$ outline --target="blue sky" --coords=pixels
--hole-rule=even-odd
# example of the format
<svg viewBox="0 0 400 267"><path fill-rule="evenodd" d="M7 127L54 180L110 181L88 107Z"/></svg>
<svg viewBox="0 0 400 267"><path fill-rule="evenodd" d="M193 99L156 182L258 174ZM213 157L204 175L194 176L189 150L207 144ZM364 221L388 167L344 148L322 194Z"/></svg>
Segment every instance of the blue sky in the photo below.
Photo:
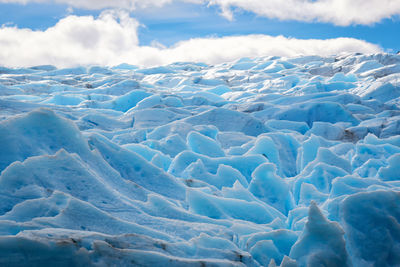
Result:
<svg viewBox="0 0 400 267"><path fill-rule="evenodd" d="M336 26L328 23L315 23L301 22L292 20L288 21L266 18L247 11L240 11L236 13L233 21L228 20L220 15L219 7L186 3L173 3L159 8L144 9L130 12L131 16L137 19L144 26L139 28L139 39L141 44L148 45L154 40L164 45L169 46L179 41L197 37L241 35L248 34L266 34L274 36L281 35L303 39L315 38L320 39L343 37L351 37L377 44L386 50L396 52L400 49L400 21L398 17L391 19L385 19L371 25ZM98 16L102 10L91 10L78 8L73 8L72 12L68 12L68 4L47 4L29 3L24 5L9 3L0 5L0 25L8 23L24 28L44 30L54 25L62 18L72 13L79 16L88 15Z"/></svg>
<svg viewBox="0 0 400 267"><path fill-rule="evenodd" d="M277 15L269 15L269 10L257 12L252 7L246 10L246 6L228 6L228 10L233 12L233 19L227 19L227 16L222 16L220 11L227 8L221 5L209 5L206 0L197 0L198 3L188 3L183 0L178 0L158 7L150 5L143 7L131 8L126 12L140 24L135 33L139 41L138 46L154 46L157 42L159 47L171 47L178 42L188 40L192 38L221 38L229 36L243 36L258 34L275 37L281 35L287 38L304 39L318 39L322 40L343 37L347 37L362 40L368 43L377 45L386 52L397 52L400 48L400 21L398 13L389 10L364 15L372 17L372 22L365 23L360 17L355 16L354 22L340 21L346 14L325 20L323 11L317 11L315 17L305 18L295 14L288 18L285 14L285 10ZM0 0L0 25L22 29L26 28L38 31L43 31L54 26L62 19L72 15L81 17L90 15L96 18L107 8L86 8L74 4L74 0L63 0L69 4L57 4L51 1L42 3L29 2L25 4L13 3L4 3ZM300 0L290 0L295 2ZM338 0L328 0L334 2Z"/></svg>

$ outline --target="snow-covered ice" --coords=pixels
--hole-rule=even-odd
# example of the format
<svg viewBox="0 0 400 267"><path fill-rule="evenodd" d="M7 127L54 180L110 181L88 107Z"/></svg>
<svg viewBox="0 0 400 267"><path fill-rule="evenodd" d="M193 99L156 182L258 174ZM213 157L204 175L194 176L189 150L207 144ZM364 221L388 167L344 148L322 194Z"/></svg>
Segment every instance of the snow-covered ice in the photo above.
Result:
<svg viewBox="0 0 400 267"><path fill-rule="evenodd" d="M1 67L0 75L0 266L330 266L400 266L400 55L386 54L350 54L326 58L317 56L290 58L268 57L242 60L216 65L197 63L179 63L146 69L126 64L114 67L95 66L60 69L50 66L12 69Z"/></svg>

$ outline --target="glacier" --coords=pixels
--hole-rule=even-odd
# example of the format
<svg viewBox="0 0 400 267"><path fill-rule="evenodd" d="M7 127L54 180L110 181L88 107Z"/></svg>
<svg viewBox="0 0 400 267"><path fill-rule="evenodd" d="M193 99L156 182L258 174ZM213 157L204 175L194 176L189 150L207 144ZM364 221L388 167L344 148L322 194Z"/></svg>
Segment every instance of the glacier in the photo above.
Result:
<svg viewBox="0 0 400 267"><path fill-rule="evenodd" d="M376 54L346 54L328 57L315 56L246 58L218 65L184 62L150 68L122 64L114 67L94 66L59 69L53 66L40 66L21 68L0 67L0 266L306 266L400 266L400 54Z"/></svg>

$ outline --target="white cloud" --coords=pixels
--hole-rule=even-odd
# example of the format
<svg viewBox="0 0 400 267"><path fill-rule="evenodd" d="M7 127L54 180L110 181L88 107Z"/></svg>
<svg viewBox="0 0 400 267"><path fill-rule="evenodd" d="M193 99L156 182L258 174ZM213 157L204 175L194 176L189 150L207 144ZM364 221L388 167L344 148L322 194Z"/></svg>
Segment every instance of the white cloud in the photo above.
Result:
<svg viewBox="0 0 400 267"><path fill-rule="evenodd" d="M378 46L364 41L350 38L341 38L325 40L302 40L291 38L262 35L252 35L216 38L198 38L180 42L170 48L166 48L160 45L151 46L140 46L138 41L137 30L139 23L124 12L115 12L105 11L96 19L91 16L69 16L59 21L55 26L43 31L35 31L13 27L4 26L0 28L0 61L3 66L28 66L46 64L51 64L60 67L95 64L106 65L116 65L122 63L127 63L145 66L151 66L172 63L178 61L196 61L214 64L245 57L252 57L273 55L280 56L311 55L328 55L349 52L373 53L382 51Z"/></svg>
<svg viewBox="0 0 400 267"><path fill-rule="evenodd" d="M400 0L283 0L208 0L212 4L221 6L223 10L228 10L233 7L237 7L269 18L276 18L282 20L315 21L331 23L337 25L346 26L352 24L372 24L381 21L382 19L389 18L400 14ZM229 14L229 10L224 12Z"/></svg>
<svg viewBox="0 0 400 267"><path fill-rule="evenodd" d="M317 55L326 56L347 53L359 52L364 53L372 53L381 52L381 49L376 45L364 41L351 38L340 38L323 40L313 39L308 39L304 40L280 36L276 37L265 35L247 35L245 36L232 36L234 37L192 39L178 43L174 48L163 51L169 58L167 59L177 58L183 61L202 61L213 64L219 63L244 57L275 56L290 57L301 55Z"/></svg>
<svg viewBox="0 0 400 267"><path fill-rule="evenodd" d="M276 18L281 20L316 21L330 23L344 26L354 24L372 24L381 21L382 19L389 18L400 15L400 0L111 0L27 0L0 0L0 3L22 3L35 2L39 3L48 2L53 2L66 4L73 7L91 9L118 8L131 10L148 8L161 7L166 4L174 2L187 2L201 4L217 5L221 7L221 14L229 19L233 18L232 8L240 8L268 18Z"/></svg>
<svg viewBox="0 0 400 267"><path fill-rule="evenodd" d="M132 10L137 8L160 7L166 4L173 2L175 0L0 0L0 3L13 3L26 4L31 2L38 3L43 3L50 2L69 5L73 7L80 8L88 9L97 10L108 8L119 8ZM188 0L189 3L192 0ZM199 2L202 0L196 1Z"/></svg>
<svg viewBox="0 0 400 267"><path fill-rule="evenodd" d="M112 63L115 58L120 58L125 53L133 48L138 46L138 39L136 30L139 24L135 20L131 19L127 13L106 11L101 14L97 20L90 16L69 16L59 21L55 26L43 31L33 31L29 29L20 29L16 27L11 27L3 26L0 30L0 63L11 66L24 65L51 64L61 66L66 66L78 64L89 64L94 63L105 64Z"/></svg>

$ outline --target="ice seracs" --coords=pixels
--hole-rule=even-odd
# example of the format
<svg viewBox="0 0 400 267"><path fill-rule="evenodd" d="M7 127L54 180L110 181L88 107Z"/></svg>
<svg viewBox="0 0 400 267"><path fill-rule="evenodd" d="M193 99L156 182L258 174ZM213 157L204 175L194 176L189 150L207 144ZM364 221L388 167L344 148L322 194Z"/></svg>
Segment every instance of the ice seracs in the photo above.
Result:
<svg viewBox="0 0 400 267"><path fill-rule="evenodd" d="M125 64L113 67L94 66L59 69L49 66L13 69L1 68L0 82L0 266L23 266L61 265L70 266L282 266L400 266L399 248L400 128L400 54L351 54L330 57L313 56L290 58L269 57L249 58L214 66L198 63L179 63L146 69Z"/></svg>

